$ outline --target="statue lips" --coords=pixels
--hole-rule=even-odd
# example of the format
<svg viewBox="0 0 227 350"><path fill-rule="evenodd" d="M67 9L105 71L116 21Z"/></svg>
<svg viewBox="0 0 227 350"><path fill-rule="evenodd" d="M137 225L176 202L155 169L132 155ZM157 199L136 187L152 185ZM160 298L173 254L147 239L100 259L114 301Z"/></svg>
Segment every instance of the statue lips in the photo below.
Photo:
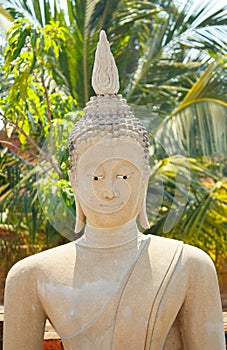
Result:
<svg viewBox="0 0 227 350"><path fill-rule="evenodd" d="M118 211L122 209L124 207L125 203L122 202L118 203L109 202L108 204L102 204L101 202L100 207L103 208L105 210L105 214L113 214L113 213Z"/></svg>
<svg viewBox="0 0 227 350"><path fill-rule="evenodd" d="M117 203L115 204L110 205L108 204L100 204L101 207L113 208L117 208L116 207L120 209L124 204L125 203Z"/></svg>

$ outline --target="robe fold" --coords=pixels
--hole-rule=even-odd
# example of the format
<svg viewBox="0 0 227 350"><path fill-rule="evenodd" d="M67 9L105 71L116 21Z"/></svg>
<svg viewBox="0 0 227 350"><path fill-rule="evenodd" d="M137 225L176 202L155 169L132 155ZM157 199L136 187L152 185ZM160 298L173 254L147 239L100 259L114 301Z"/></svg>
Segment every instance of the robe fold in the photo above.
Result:
<svg viewBox="0 0 227 350"><path fill-rule="evenodd" d="M178 299L179 303L173 308L165 308L165 316L160 309L160 305L162 302L164 294L167 293L169 283L179 262L183 247L183 243L178 241L154 236L150 236L148 247L144 249L134 269L122 294L118 308L113 339L113 350L123 350L122 345L122 339L124 339L124 349L137 350L143 349L150 350L162 349L165 343L169 331L174 322L176 316L176 312L181 306L182 299ZM166 247L163 255L162 246Z"/></svg>

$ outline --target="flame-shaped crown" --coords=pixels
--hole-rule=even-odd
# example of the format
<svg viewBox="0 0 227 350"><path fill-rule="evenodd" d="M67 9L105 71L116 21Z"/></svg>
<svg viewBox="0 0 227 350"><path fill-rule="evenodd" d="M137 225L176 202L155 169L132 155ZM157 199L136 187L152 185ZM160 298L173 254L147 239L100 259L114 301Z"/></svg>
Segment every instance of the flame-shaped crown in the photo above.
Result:
<svg viewBox="0 0 227 350"><path fill-rule="evenodd" d="M148 173L149 155L149 142L147 132L145 128L139 120L132 113L126 101L121 95L117 94L119 87L118 71L115 62L114 58L110 50L110 46L103 29L100 34L100 37L95 56L95 60L92 79L92 84L95 91L98 96L91 97L84 109L84 116L75 125L71 133L69 141L69 145L71 169L75 172L78 160L79 150L82 145L109 139L129 139L139 144L144 152L144 169Z"/></svg>
<svg viewBox="0 0 227 350"><path fill-rule="evenodd" d="M107 39L106 34L103 29L100 33L99 41L96 49L94 66L92 76L92 84L93 88L97 95L113 94L117 94L119 90L119 80L118 71L115 62L114 58L110 49L110 45Z"/></svg>

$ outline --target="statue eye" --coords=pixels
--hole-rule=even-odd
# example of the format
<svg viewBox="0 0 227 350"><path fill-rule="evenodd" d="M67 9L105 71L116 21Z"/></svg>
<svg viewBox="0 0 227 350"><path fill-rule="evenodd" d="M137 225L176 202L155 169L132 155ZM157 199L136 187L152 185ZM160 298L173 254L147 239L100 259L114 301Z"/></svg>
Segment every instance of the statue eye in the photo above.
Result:
<svg viewBox="0 0 227 350"><path fill-rule="evenodd" d="M101 176L94 175L92 176L93 175L90 176L92 180L97 181L103 178L102 174Z"/></svg>
<svg viewBox="0 0 227 350"><path fill-rule="evenodd" d="M127 180L132 174L133 176L133 171L132 173L123 175L118 175L116 176L117 178Z"/></svg>
<svg viewBox="0 0 227 350"><path fill-rule="evenodd" d="M117 175L117 178L126 180L127 179L128 179L130 175Z"/></svg>

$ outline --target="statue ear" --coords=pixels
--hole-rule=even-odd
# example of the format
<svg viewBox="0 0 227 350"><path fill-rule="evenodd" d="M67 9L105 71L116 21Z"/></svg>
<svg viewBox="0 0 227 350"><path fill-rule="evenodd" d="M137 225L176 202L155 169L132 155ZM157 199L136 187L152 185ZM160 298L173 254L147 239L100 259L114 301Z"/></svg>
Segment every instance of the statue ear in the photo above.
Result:
<svg viewBox="0 0 227 350"><path fill-rule="evenodd" d="M79 200L75 194L74 194L76 206L76 218L75 233L79 233L83 229L85 222L86 217L85 216L83 211L79 202Z"/></svg>
<svg viewBox="0 0 227 350"><path fill-rule="evenodd" d="M146 195L140 212L138 216L138 220L139 222L142 227L142 228L146 229L150 228L150 225L147 217L146 206Z"/></svg>
<svg viewBox="0 0 227 350"><path fill-rule="evenodd" d="M142 228L147 229L151 228L147 217L146 207L146 203L147 191L149 179L149 175L148 174L145 178L146 185L145 190L145 192L143 204L141 209L138 215L138 220Z"/></svg>
<svg viewBox="0 0 227 350"><path fill-rule="evenodd" d="M79 201L79 197L77 191L75 180L70 170L68 173L71 184L73 190L76 206L76 218L75 233L78 233L83 229L85 221L86 218L84 213L82 209Z"/></svg>

